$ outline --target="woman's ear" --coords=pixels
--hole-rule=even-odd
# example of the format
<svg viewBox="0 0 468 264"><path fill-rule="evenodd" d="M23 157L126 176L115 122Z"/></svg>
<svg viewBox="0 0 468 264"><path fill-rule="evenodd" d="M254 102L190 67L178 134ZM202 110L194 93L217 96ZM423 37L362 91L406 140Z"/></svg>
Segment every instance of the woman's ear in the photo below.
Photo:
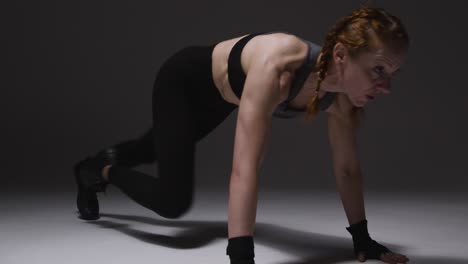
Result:
<svg viewBox="0 0 468 264"><path fill-rule="evenodd" d="M347 55L347 50L345 46L340 42L337 42L334 47L333 50L332 56L333 66L338 74L338 76L339 82L343 82Z"/></svg>
<svg viewBox="0 0 468 264"><path fill-rule="evenodd" d="M333 59L336 65L340 65L343 64L344 61L347 56L347 50L345 46L340 42L337 42L334 47L333 50Z"/></svg>

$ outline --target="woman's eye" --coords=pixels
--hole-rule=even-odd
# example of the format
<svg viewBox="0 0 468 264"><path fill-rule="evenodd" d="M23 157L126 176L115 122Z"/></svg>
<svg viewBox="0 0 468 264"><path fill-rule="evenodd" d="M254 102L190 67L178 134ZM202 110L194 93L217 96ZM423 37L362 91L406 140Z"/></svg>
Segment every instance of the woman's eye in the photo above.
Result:
<svg viewBox="0 0 468 264"><path fill-rule="evenodd" d="M378 67L374 67L373 72L377 74L378 75L374 77L377 78L384 75L384 67L380 66L376 66Z"/></svg>
<svg viewBox="0 0 468 264"><path fill-rule="evenodd" d="M373 69L378 73L381 74L383 73L383 67L382 66L378 66Z"/></svg>

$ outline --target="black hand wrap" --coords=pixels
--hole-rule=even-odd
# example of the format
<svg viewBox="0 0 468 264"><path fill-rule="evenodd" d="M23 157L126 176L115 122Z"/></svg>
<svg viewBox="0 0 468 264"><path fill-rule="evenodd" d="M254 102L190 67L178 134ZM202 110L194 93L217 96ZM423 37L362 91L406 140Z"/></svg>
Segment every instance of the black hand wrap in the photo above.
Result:
<svg viewBox="0 0 468 264"><path fill-rule="evenodd" d="M364 252L366 259L380 259L381 254L391 251L389 249L382 245L378 243L369 236L367 225L367 220L365 219L358 223L352 225L346 228L352 236L354 247L354 253L357 258L360 252Z"/></svg>
<svg viewBox="0 0 468 264"><path fill-rule="evenodd" d="M254 259L254 244L252 236L244 236L240 237L236 237L228 239L228 244L227 248L226 253L230 258L231 264L255 264Z"/></svg>

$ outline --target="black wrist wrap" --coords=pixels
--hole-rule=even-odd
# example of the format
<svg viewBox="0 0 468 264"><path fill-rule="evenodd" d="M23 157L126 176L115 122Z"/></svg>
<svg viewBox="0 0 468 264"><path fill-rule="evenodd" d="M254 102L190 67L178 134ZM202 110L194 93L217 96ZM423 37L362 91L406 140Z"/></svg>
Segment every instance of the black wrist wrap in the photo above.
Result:
<svg viewBox="0 0 468 264"><path fill-rule="evenodd" d="M240 237L236 237L228 239L228 244L226 254L230 256L231 264L255 264L254 259L254 244L252 236L242 236Z"/></svg>
<svg viewBox="0 0 468 264"><path fill-rule="evenodd" d="M367 224L367 220L365 219L358 223L353 224L346 228L352 236L354 247L354 253L357 258L359 252L364 252L367 259L380 259L381 254L390 251L389 249L382 245L381 245L371 238L368 232Z"/></svg>

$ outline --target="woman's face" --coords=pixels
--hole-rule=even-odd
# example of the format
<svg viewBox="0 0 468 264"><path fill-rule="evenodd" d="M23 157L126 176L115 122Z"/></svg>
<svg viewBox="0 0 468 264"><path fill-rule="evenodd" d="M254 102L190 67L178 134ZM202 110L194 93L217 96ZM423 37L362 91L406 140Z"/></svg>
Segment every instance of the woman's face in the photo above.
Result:
<svg viewBox="0 0 468 264"><path fill-rule="evenodd" d="M355 59L348 56L345 60L342 61L342 81L343 89L348 96L351 102L354 106L361 107L382 94L390 94L391 90L391 80L399 70L406 57L406 54L394 54L386 49L380 48L375 51L361 54Z"/></svg>

